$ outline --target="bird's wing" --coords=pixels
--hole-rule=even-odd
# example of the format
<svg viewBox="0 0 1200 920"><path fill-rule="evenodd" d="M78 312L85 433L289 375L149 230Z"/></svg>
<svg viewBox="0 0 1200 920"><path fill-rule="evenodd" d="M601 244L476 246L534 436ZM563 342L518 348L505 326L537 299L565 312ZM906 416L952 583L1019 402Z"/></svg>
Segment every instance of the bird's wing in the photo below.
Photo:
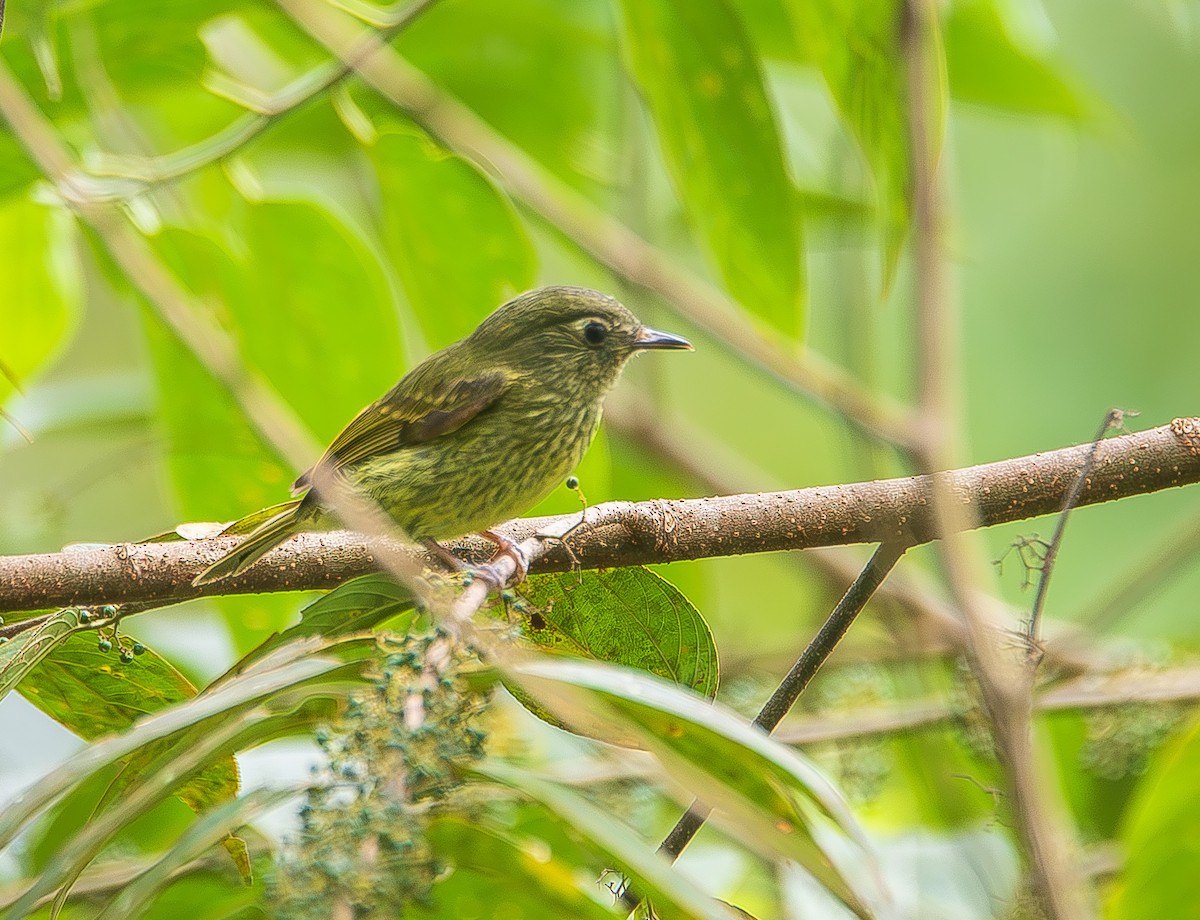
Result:
<svg viewBox="0 0 1200 920"><path fill-rule="evenodd" d="M456 377L425 386L419 375L410 375L380 399L366 407L339 433L318 463L336 471L373 456L424 443L456 430L495 403L513 378L500 370L492 370L468 377ZM310 486L310 470L301 475L291 487L294 494Z"/></svg>

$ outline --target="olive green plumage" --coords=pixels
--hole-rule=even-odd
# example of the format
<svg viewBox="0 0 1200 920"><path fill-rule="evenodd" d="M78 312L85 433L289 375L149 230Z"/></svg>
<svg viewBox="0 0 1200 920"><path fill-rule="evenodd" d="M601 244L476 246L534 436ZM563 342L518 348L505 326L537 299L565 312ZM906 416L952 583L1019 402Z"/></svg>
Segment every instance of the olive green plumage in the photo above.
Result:
<svg viewBox="0 0 1200 920"><path fill-rule="evenodd" d="M332 471L378 503L407 535L415 539L441 539L483 530L528 510L562 482L583 456L600 423L603 397L616 382L627 360L641 350L691 348L684 339L645 328L619 301L594 291L571 287L548 287L524 294L498 308L468 337L427 358L381 398L364 409L334 440L317 465L324 471ZM318 529L328 515L310 484L311 470L296 481L292 494L305 494L254 529L236 548L194 579L200 586L241 572L279 543L304 529Z"/></svg>

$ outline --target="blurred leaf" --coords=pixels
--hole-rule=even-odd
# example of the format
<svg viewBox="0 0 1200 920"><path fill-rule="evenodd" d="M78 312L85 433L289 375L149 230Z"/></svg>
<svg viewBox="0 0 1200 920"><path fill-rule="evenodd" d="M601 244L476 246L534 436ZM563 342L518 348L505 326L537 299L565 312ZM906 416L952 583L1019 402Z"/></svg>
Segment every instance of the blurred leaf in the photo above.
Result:
<svg viewBox="0 0 1200 920"><path fill-rule="evenodd" d="M297 639L312 637L332 638L369 630L388 620L397 619L394 628L404 630L416 614L410 593L386 574L369 574L346 582L303 608L299 622L269 637L244 656L223 675L213 682L214 687L246 669L247 665L275 649Z"/></svg>
<svg viewBox="0 0 1200 920"><path fill-rule="evenodd" d="M954 98L1003 110L1061 116L1074 121L1084 121L1093 107L1050 61L1034 55L1014 41L1000 5L994 0L958 0L950 8L945 27L946 62L950 92Z"/></svg>
<svg viewBox="0 0 1200 920"><path fill-rule="evenodd" d="M833 865L825 851L824 828L812 812L820 812L867 852L866 838L838 791L808 760L734 714L671 685L634 672L607 665L542 659L518 665L514 670L524 689L570 724L607 724L610 734L636 728L637 738L685 788L709 805L724 809L733 820L728 825L746 842L762 844L799 862L852 910L866 914L857 892ZM586 692L581 699L563 693L566 686Z"/></svg>
<svg viewBox="0 0 1200 920"><path fill-rule="evenodd" d="M369 147L382 195L383 236L389 258L430 341L441 347L470 333L496 306L533 286L536 276L536 258L531 244L509 201L468 162L445 152L419 133L387 130Z"/></svg>
<svg viewBox="0 0 1200 920"><path fill-rule="evenodd" d="M96 633L76 634L48 654L17 688L26 699L68 729L88 741L130 728L140 717L194 697L197 689L172 665L148 647L130 663L121 663L115 649L105 652L98 650ZM235 799L240 785L237 763L231 756L208 766L174 793L194 811L201 812L215 804ZM121 769L96 807L101 812L142 777L146 768L162 751L154 744L132 757ZM244 845L233 837L226 845L237 864L245 871Z"/></svg>
<svg viewBox="0 0 1200 920"><path fill-rule="evenodd" d="M904 58L901 35L902 0L788 0L798 42L808 60L821 71L845 123L860 144L874 179L877 216L883 239L884 289L891 288L909 221L909 185L911 172L908 151Z"/></svg>
<svg viewBox="0 0 1200 920"><path fill-rule="evenodd" d="M248 258L240 264L240 289L229 292L229 301L248 362L262 372L309 424L320 441L327 442L366 404L393 385L404 369L395 305L376 254L349 228L331 212L304 202L268 202L250 208L245 225Z"/></svg>
<svg viewBox="0 0 1200 920"><path fill-rule="evenodd" d="M412 906L414 915L443 919L465 914L464 904L487 903L490 916L589 918L613 918L613 912L595 900L583 886L591 886L593 866L582 867L564 863L560 853L553 851L544 856L545 844L540 841L518 839L484 824L455 817L434 819L425 836L438 857L454 869L433 887L429 904Z"/></svg>
<svg viewBox="0 0 1200 920"><path fill-rule="evenodd" d="M532 576L515 590L527 605L525 610L510 608L509 613L521 619L523 637L541 649L587 659L610 662L654 674L711 699L716 695L719 676L717 650L711 633L701 614L671 583L641 566L601 571L586 571Z"/></svg>
<svg viewBox="0 0 1200 920"><path fill-rule="evenodd" d="M249 207L241 225L246 251L235 256L212 240L182 229L166 229L154 240L159 251L187 286L238 332L247 362L267 377L323 441L329 440L360 408L388 389L403 369L396 314L386 280L375 255L361 239L328 211L307 203L266 202ZM170 436L169 460L183 515L190 519L234 518L281 499L297 471L285 470L209 372L152 317L147 323L164 421ZM238 646L246 649L293 616L294 600L286 597L222 598L219 602Z"/></svg>
<svg viewBox="0 0 1200 920"><path fill-rule="evenodd" d="M239 799L225 803L201 816L179 839L169 851L133 880L122 886L97 916L95 920L114 920L139 916L150 902L172 884L173 876L193 860L202 856L217 843L228 839L229 830L245 824L264 811L280 804L297 795L295 790L256 789ZM243 878L250 874L248 853Z"/></svg>
<svg viewBox="0 0 1200 920"><path fill-rule="evenodd" d="M143 718L128 731L99 739L42 778L18 800L13 802L0 814L0 849L6 846L32 818L97 771L116 763L145 747L214 718L224 719L248 706L294 690L302 695L322 693L322 685L312 683L344 667L343 660L319 654L335 643L318 640L299 640L255 662L235 681ZM293 707L300 701L289 695L286 702Z"/></svg>
<svg viewBox="0 0 1200 920"><path fill-rule="evenodd" d="M625 22L624 36L632 72L654 118L666 162L692 221L701 231L728 289L746 308L790 336L798 336L804 326L804 252L796 209L797 194L784 168L778 131L764 85L762 68L739 19L724 0L629 0L622 4Z"/></svg>
<svg viewBox="0 0 1200 920"><path fill-rule="evenodd" d="M744 24L749 35L762 57L790 61L802 61L801 50L794 38L786 6L775 0L730 0L730 5Z"/></svg>
<svg viewBox="0 0 1200 920"><path fill-rule="evenodd" d="M194 737L187 746L177 746L163 762L161 768L145 775L107 809L88 823L56 851L41 874L6 915L13 920L23 917L39 899L56 891L60 899L64 899L68 890L114 835L137 818L147 813L185 778L227 749L246 728L265 717L265 709L258 707L212 725L202 737Z"/></svg>
<svg viewBox="0 0 1200 920"><path fill-rule="evenodd" d="M20 386L27 384L34 373L64 346L81 310L81 283L73 221L64 210L34 202L30 197L23 195L0 203L0 252L4 252L4 269L0 273L0 363L0 405Z"/></svg>
<svg viewBox="0 0 1200 920"><path fill-rule="evenodd" d="M622 148L614 129L620 112L620 74L614 50L611 6L606 0L528 0L518 3L479 3L468 0L442 0L401 34L396 45L406 57L561 178L578 187L608 186L617 174Z"/></svg>
<svg viewBox="0 0 1200 920"><path fill-rule="evenodd" d="M701 920L730 920L734 915L716 901L701 893L695 884L678 873L631 830L575 792L524 770L489 760L477 769L489 778L520 791L546 806L587 840L590 845L607 855L618 870L629 875L637 891L652 902L657 913L664 920L677 917Z"/></svg>
<svg viewBox="0 0 1200 920"><path fill-rule="evenodd" d="M1200 801L1195 792L1196 776L1200 774L1200 723L1194 723L1186 733L1155 755L1150 771L1144 776L1126 813L1119 839L1125 859L1124 870L1117 878L1106 916L1112 920L1141 920L1154 917L1200 918L1200 901L1195 896L1197 878L1200 874L1200 839L1194 830L1200 825Z"/></svg>

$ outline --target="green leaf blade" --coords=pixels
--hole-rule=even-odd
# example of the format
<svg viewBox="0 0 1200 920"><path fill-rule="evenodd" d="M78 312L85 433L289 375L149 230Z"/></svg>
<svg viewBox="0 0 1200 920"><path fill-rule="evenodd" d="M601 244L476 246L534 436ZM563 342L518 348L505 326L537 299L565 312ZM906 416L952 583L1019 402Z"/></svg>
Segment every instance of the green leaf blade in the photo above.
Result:
<svg viewBox="0 0 1200 920"><path fill-rule="evenodd" d="M797 209L798 196L782 160L779 132L765 87L761 64L740 19L723 0L627 0L623 3L625 43L632 73L655 122L666 163L692 223L699 228L729 291L751 312L788 336L799 338L803 330L806 294L803 244Z"/></svg>
<svg viewBox="0 0 1200 920"><path fill-rule="evenodd" d="M510 202L472 164L438 149L429 139L413 131L384 130L369 151L380 185L384 247L421 324L431 341L441 346L466 336L498 305L535 285L536 259L532 245Z"/></svg>
<svg viewBox="0 0 1200 920"><path fill-rule="evenodd" d="M520 613L526 638L540 648L593 660L609 662L651 673L712 699L716 694L719 678L718 651L706 621L684 595L669 582L642 566L609 570L532 576L517 589L528 609Z"/></svg>

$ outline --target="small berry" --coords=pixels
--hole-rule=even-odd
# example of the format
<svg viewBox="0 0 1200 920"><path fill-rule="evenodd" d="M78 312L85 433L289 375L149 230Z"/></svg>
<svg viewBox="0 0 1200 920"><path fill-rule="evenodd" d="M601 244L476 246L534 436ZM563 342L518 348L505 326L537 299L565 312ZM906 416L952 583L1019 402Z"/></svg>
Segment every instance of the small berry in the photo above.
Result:
<svg viewBox="0 0 1200 920"><path fill-rule="evenodd" d="M566 478L566 487L571 490L579 489L579 478L573 475Z"/></svg>
<svg viewBox="0 0 1200 920"><path fill-rule="evenodd" d="M101 608L101 613L106 617L113 617L117 612L117 606L108 603Z"/></svg>
<svg viewBox="0 0 1200 920"><path fill-rule="evenodd" d="M134 655L141 655L146 652L146 648L143 643L137 642L132 647L132 651Z"/></svg>
<svg viewBox="0 0 1200 920"><path fill-rule="evenodd" d="M86 608L80 608L78 612L78 616L80 623L88 623L91 619L90 611Z"/></svg>
<svg viewBox="0 0 1200 920"><path fill-rule="evenodd" d="M126 648L121 648L119 655L120 661L123 663L131 663L134 659L134 655L132 651Z"/></svg>
<svg viewBox="0 0 1200 920"><path fill-rule="evenodd" d="M105 638L101 638L98 642L97 647L103 654L111 651L113 646L111 641Z"/></svg>

